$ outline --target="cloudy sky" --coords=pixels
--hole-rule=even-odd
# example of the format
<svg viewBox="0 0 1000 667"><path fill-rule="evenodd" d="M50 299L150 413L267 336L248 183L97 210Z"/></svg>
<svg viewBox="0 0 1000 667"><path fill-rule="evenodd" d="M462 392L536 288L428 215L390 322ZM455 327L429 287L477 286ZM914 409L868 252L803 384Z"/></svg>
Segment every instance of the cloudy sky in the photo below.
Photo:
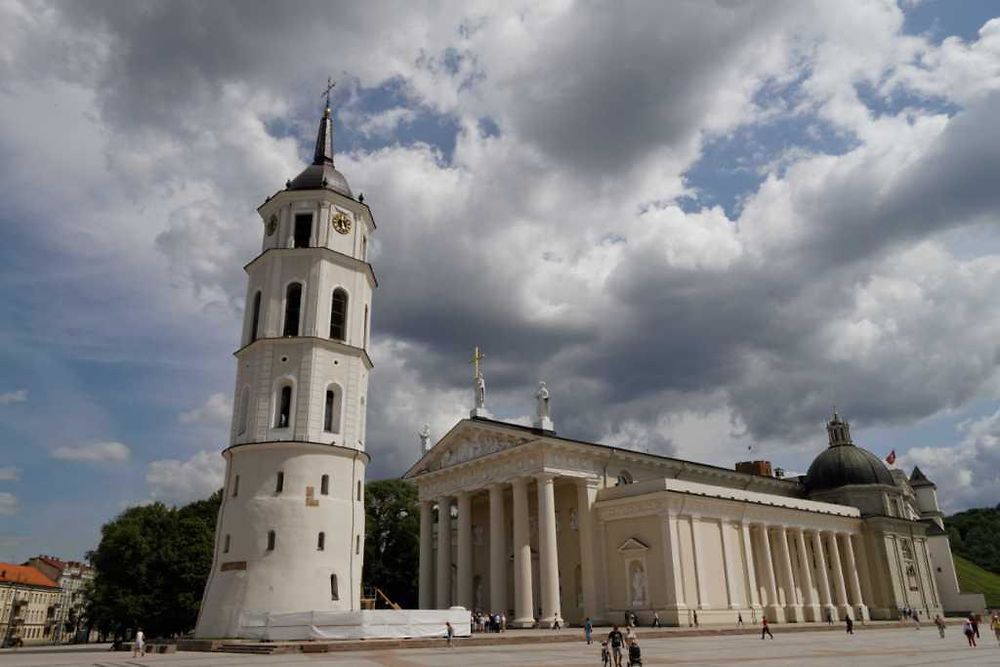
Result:
<svg viewBox="0 0 1000 667"><path fill-rule="evenodd" d="M220 484L245 284L241 267L258 250L262 228L254 209L299 170L311 151L326 76L335 77L337 165L372 207L380 228L371 256L380 280L373 311L374 370L369 405L370 479L399 475L418 455L417 432L426 421L438 437L471 407L470 349L484 347L490 409L505 420L527 420L537 380L547 380L560 434L728 466L751 453L800 472L825 445L824 421L834 405L852 422L855 440L882 457L895 448L901 466L922 465L950 511L1000 502L1000 26L1000 6L989 2L551 2L499 3L3 2L0 9L0 400L0 561L44 552L77 558L96 544L100 525L130 504L156 499L175 504L206 495Z"/></svg>

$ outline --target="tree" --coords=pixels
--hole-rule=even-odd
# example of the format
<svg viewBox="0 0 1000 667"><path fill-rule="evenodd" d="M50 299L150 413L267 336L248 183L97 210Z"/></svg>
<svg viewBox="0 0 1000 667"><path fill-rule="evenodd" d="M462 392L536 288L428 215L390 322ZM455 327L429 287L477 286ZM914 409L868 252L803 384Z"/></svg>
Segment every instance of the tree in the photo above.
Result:
<svg viewBox="0 0 1000 667"><path fill-rule="evenodd" d="M363 584L366 590L377 587L394 602L405 608L416 608L418 601L419 511L417 492L413 485L402 480L392 479L367 483L365 490L366 520L365 558L363 574Z"/></svg>
<svg viewBox="0 0 1000 667"><path fill-rule="evenodd" d="M168 507L160 503L128 508L112 521L103 526L100 544L89 556L96 575L87 592L87 619L103 634L122 635L128 630L140 627L151 637L181 634L193 628L207 577L211 567L216 519L221 500L221 490L208 499L195 502L180 508Z"/></svg>
<svg viewBox="0 0 1000 667"><path fill-rule="evenodd" d="M983 568L1000 575L1000 505L994 508L979 508L967 510L945 518L945 525L949 535L953 551Z"/></svg>

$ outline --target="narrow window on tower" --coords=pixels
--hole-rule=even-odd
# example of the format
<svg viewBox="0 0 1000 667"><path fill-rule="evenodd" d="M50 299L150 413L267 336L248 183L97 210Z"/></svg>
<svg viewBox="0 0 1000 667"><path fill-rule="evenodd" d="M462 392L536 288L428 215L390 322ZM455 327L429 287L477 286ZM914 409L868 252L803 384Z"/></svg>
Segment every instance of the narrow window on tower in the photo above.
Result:
<svg viewBox="0 0 1000 667"><path fill-rule="evenodd" d="M312 214L296 214L294 221L294 248L300 248L309 247L312 230Z"/></svg>
<svg viewBox="0 0 1000 667"><path fill-rule="evenodd" d="M361 540L360 535L356 535L356 555L360 555L360 550Z"/></svg>
<svg viewBox="0 0 1000 667"><path fill-rule="evenodd" d="M226 533L224 540L224 547L223 551L224 553L228 553L230 549L230 535Z"/></svg>
<svg viewBox="0 0 1000 667"><path fill-rule="evenodd" d="M330 574L330 582L331 594L332 600L339 600L338 583L336 574Z"/></svg>
<svg viewBox="0 0 1000 667"><path fill-rule="evenodd" d="M339 433L340 428L341 408L341 392L338 386L334 385L329 388L325 393L324 408L324 431L332 433Z"/></svg>
<svg viewBox="0 0 1000 667"><path fill-rule="evenodd" d="M357 500L360 501L362 500L362 485L361 480L357 481Z"/></svg>
<svg viewBox="0 0 1000 667"><path fill-rule="evenodd" d="M277 473L276 480L275 493L280 493L283 491L284 479L284 474L282 470Z"/></svg>
<svg viewBox="0 0 1000 667"><path fill-rule="evenodd" d="M329 475L325 474L321 478L321 492L320 490L321 495L329 495Z"/></svg>
<svg viewBox="0 0 1000 667"><path fill-rule="evenodd" d="M239 475L236 475L234 478L232 490L232 497L237 497L239 490Z"/></svg>
<svg viewBox="0 0 1000 667"><path fill-rule="evenodd" d="M245 387L241 395L239 410L239 423L238 434L242 435L246 433L248 426L249 396L249 387Z"/></svg>
<svg viewBox="0 0 1000 667"><path fill-rule="evenodd" d="M325 548L325 532L318 532L317 549L319 551L323 551Z"/></svg>
<svg viewBox="0 0 1000 667"><path fill-rule="evenodd" d="M255 293L252 308L252 316L250 337L249 342L254 342L258 337L261 300L262 296L260 291Z"/></svg>
<svg viewBox="0 0 1000 667"><path fill-rule="evenodd" d="M283 336L298 336L301 305L302 287L301 283L290 283L286 289L285 302L285 314L283 330Z"/></svg>
<svg viewBox="0 0 1000 667"><path fill-rule="evenodd" d="M333 291L331 306L330 333L330 338L335 340L346 341L346 326L348 295L343 289L338 288Z"/></svg>
<svg viewBox="0 0 1000 667"><path fill-rule="evenodd" d="M279 398L275 424L275 428L287 428L290 423L290 419L292 396L292 386L286 385L281 388Z"/></svg>
<svg viewBox="0 0 1000 667"><path fill-rule="evenodd" d="M361 239L361 244L362 248L361 253L361 259L366 262L367 256L367 237L363 235Z"/></svg>
<svg viewBox="0 0 1000 667"><path fill-rule="evenodd" d="M364 314L364 348L367 349L369 340L369 308L366 303Z"/></svg>
<svg viewBox="0 0 1000 667"><path fill-rule="evenodd" d="M269 530L267 534L267 550L272 551L275 549L276 537L274 530Z"/></svg>

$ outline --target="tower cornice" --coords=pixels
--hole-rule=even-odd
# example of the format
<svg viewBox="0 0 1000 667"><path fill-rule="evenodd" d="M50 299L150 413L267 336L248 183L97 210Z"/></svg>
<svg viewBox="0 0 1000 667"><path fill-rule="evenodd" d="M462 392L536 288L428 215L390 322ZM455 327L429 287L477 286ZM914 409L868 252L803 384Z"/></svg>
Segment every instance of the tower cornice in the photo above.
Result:
<svg viewBox="0 0 1000 667"><path fill-rule="evenodd" d="M285 202L306 201L314 201L317 197L317 192L325 193L330 201L349 208L354 207L365 212L367 220L371 223L373 229L377 229L377 224L368 204L352 197L347 196L334 190L327 189L325 190L281 190L269 197L257 208L257 212L265 219L272 206L278 206Z"/></svg>
<svg viewBox="0 0 1000 667"><path fill-rule="evenodd" d="M242 357L244 353L260 343L285 344L293 344L305 341L320 345L332 350L361 358L367 369L372 370L374 366L373 362L367 351L363 348L346 344L342 342L326 338L311 336L285 336L281 337L260 337L235 351L233 355L238 358Z"/></svg>
<svg viewBox="0 0 1000 667"><path fill-rule="evenodd" d="M324 247L308 247L304 248L268 248L242 267L245 271L270 253L278 253L293 256L297 254L305 256L321 251L326 254L328 259L334 263L349 269L363 271L369 279L370 288L378 288L378 281L373 268L370 263L356 258L341 252Z"/></svg>
<svg viewBox="0 0 1000 667"><path fill-rule="evenodd" d="M352 458L363 457L365 464L370 463L371 457L365 450L334 444L300 440L287 440L279 441L269 440L238 443L231 445L221 452L224 458L228 458L234 450L245 451L251 449L280 449L292 446L305 449L313 449L320 452L328 453L333 450L346 458Z"/></svg>

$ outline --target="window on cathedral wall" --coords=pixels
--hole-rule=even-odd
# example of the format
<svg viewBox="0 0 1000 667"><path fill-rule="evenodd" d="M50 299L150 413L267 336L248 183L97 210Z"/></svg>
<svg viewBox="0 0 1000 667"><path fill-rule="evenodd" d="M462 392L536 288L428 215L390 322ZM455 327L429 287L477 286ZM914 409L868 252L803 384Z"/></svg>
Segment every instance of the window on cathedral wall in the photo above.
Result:
<svg viewBox="0 0 1000 667"><path fill-rule="evenodd" d="M275 415L275 428L286 428L290 425L290 421L292 397L292 387L289 385L285 385L280 388L276 417Z"/></svg>
<svg viewBox="0 0 1000 667"><path fill-rule="evenodd" d="M333 291L331 301L330 338L334 340L346 341L348 296L346 291L341 288L338 288Z"/></svg>
<svg viewBox="0 0 1000 667"><path fill-rule="evenodd" d="M311 238L313 214L305 213L307 214L296 214L294 220L294 248L304 248L309 247Z"/></svg>
<svg viewBox="0 0 1000 667"><path fill-rule="evenodd" d="M283 331L283 336L298 336L300 328L299 324L301 309L302 284L296 282L288 285L286 289L285 302L285 313Z"/></svg>
<svg viewBox="0 0 1000 667"><path fill-rule="evenodd" d="M249 342L253 342L258 339L261 301L262 295L260 291L256 291L253 299L252 312L251 329Z"/></svg>

